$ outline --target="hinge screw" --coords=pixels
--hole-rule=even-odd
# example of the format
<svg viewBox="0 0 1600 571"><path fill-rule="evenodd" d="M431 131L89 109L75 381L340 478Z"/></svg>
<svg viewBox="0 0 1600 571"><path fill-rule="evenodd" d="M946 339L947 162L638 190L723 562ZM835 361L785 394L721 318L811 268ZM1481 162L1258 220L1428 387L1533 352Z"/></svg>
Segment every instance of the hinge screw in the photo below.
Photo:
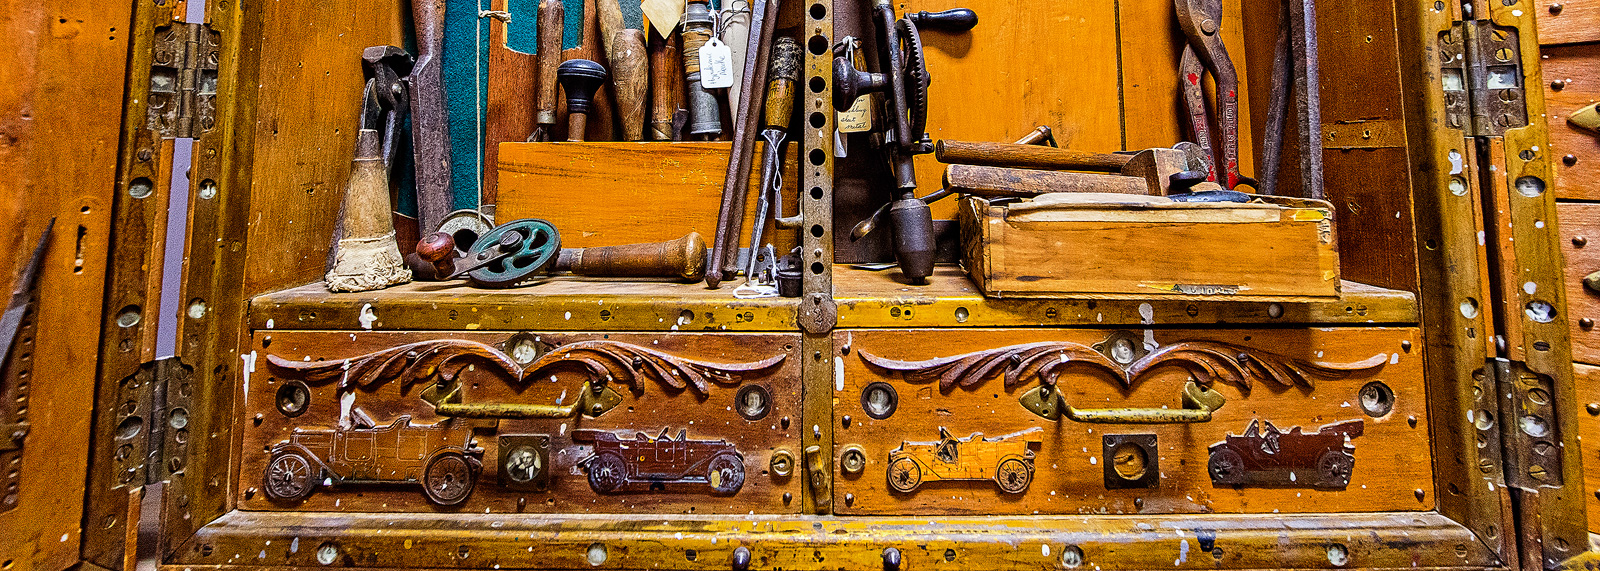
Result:
<svg viewBox="0 0 1600 571"><path fill-rule="evenodd" d="M1550 88L1554 91L1560 91L1565 88L1566 82L1563 80L1558 80L1551 81Z"/></svg>
<svg viewBox="0 0 1600 571"><path fill-rule="evenodd" d="M1586 409L1589 414L1593 416L1600 416L1600 403L1596 403L1592 402L1587 405Z"/></svg>
<svg viewBox="0 0 1600 571"><path fill-rule="evenodd" d="M1574 236L1571 240L1571 242L1575 247L1580 248L1584 247L1587 242L1587 238L1583 236Z"/></svg>
<svg viewBox="0 0 1600 571"><path fill-rule="evenodd" d="M1419 488L1414 490L1414 494L1418 501L1423 501L1425 497L1425 491Z"/></svg>
<svg viewBox="0 0 1600 571"><path fill-rule="evenodd" d="M1562 159L1563 164L1567 166L1572 166L1576 164L1578 160L1576 156L1572 154L1565 154Z"/></svg>
<svg viewBox="0 0 1600 571"><path fill-rule="evenodd" d="M1564 5L1558 2L1559 3L1553 3L1549 5L1548 10L1552 15L1559 15L1563 11Z"/></svg>
<svg viewBox="0 0 1600 571"><path fill-rule="evenodd" d="M1594 325L1593 319L1585 317L1580 319L1579 322L1580 328L1587 330L1592 329Z"/></svg>

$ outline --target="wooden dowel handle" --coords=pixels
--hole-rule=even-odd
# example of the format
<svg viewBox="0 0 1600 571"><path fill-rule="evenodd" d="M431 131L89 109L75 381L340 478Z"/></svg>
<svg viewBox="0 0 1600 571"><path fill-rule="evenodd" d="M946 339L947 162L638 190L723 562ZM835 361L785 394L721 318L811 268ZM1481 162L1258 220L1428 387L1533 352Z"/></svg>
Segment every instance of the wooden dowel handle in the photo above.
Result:
<svg viewBox="0 0 1600 571"><path fill-rule="evenodd" d="M623 30L624 24L619 0L598 0L598 14L601 46L607 59L614 59L618 45L615 40L615 35Z"/></svg>
<svg viewBox="0 0 1600 571"><path fill-rule="evenodd" d="M568 115L568 142L584 142L587 122L587 113L571 112Z"/></svg>
<svg viewBox="0 0 1600 571"><path fill-rule="evenodd" d="M698 281L704 277L706 265L706 243L696 231L679 239L662 242L562 250L556 263L556 270L591 277L645 277L676 278L691 282Z"/></svg>
<svg viewBox="0 0 1600 571"><path fill-rule="evenodd" d="M540 125L553 125L557 123L557 109L558 105L556 72L563 59L561 55L564 30L564 3L560 0L544 0L540 3L538 16L537 63L538 84L536 98L536 123Z"/></svg>
<svg viewBox="0 0 1600 571"><path fill-rule="evenodd" d="M671 39L661 37L657 34L649 33L651 39L648 47L650 63L650 78L652 99L650 128L652 139L660 141L672 140L672 120L678 106L678 96L676 91L681 88L681 61L674 33Z"/></svg>
<svg viewBox="0 0 1600 571"><path fill-rule="evenodd" d="M788 37L779 37L771 49L766 97L764 127L788 130L793 113L796 87L800 79L801 49L797 41Z"/></svg>
<svg viewBox="0 0 1600 571"><path fill-rule="evenodd" d="M612 76L619 113L617 119L621 123L624 139L631 141L644 140L644 129L647 94L649 86L649 69L646 51L644 31L626 28L618 31L610 43L612 49L610 59Z"/></svg>
<svg viewBox="0 0 1600 571"><path fill-rule="evenodd" d="M1069 192L1087 192L1133 194L1149 194L1148 184L1143 178L1130 176L1077 172L1065 172L954 164L947 166L944 179L945 186L954 192L985 197L1031 197L1046 193Z"/></svg>
<svg viewBox="0 0 1600 571"><path fill-rule="evenodd" d="M941 140L936 144L936 159L942 163L1051 170L1080 170L1118 172L1132 159L1132 155L1096 153L1040 146L985 142L972 142Z"/></svg>

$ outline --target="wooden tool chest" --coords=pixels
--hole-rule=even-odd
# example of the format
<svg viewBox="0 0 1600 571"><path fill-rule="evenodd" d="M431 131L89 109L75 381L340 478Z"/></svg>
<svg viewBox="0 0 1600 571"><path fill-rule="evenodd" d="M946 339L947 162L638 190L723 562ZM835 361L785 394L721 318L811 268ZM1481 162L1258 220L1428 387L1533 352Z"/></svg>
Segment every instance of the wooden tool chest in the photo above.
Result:
<svg viewBox="0 0 1600 571"><path fill-rule="evenodd" d="M1326 0L1305 16L1320 54L1319 120L1289 112L1281 156L1266 155L1277 32L1296 12L1271 1L1222 0L1220 33L1238 69L1239 172L1278 171L1277 195L1299 198L1318 180L1322 201L1294 199L1281 227L1254 232L1236 219L1214 244L1151 216L1124 221L1113 260L1100 218L1068 249L1053 234L988 234L963 244L959 217L1017 229L1016 203L969 198L933 204L936 266L921 283L895 267L895 230L856 231L898 196L883 137L841 128L835 55L874 48L871 0L785 0L770 18L803 50L779 202L801 216L797 231L754 216L780 254L795 250L800 296L744 298L735 285L550 275L504 290L424 280L367 292L331 293L325 285L363 112L362 49L388 45L415 50L419 0L143 0L87 5L51 0L5 6L0 89L0 165L16 175L2 224L14 255L3 276L27 275L34 244L44 244L0 381L0 569L38 569L787 569L1577 569L1594 565L1589 532L1600 532L1600 468L1581 436L1599 437L1600 340L1593 338L1600 279L1587 288L1596 230L1593 133L1567 120L1594 106L1595 6L1523 0ZM1180 97L1183 36L1173 0L1043 2L904 0L887 4L895 16L969 7L979 19L970 32L923 31L930 139L1008 143L1045 124L1061 149L1106 153L1170 147L1188 139ZM476 115L453 118L456 204L505 221L534 217L552 222L569 249L716 235L719 189L735 146L726 141L529 142L536 92L525 0L442 1L450 64L481 75L451 83ZM994 272L996 253L1039 274L1152 288L1145 263L1172 287L1141 295ZM942 186L943 164L930 152L907 160L922 195ZM587 133L624 133L619 112L591 116ZM564 36L570 52L591 29L572 24ZM1294 137L1296 123L1318 127L1312 140ZM569 20L597 3L567 1Z"/></svg>

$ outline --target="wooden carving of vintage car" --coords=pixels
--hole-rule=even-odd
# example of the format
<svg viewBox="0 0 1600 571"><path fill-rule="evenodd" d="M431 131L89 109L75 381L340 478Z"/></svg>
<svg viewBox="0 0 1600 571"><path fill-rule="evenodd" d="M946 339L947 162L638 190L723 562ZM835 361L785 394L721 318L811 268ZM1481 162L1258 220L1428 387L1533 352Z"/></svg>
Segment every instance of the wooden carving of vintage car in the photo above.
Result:
<svg viewBox="0 0 1600 571"><path fill-rule="evenodd" d="M1228 434L1224 441L1211 446L1208 467L1214 485L1235 485L1252 484L1274 486L1297 486L1327 488L1344 488L1349 484L1354 463L1354 447L1349 440L1363 434L1364 424L1360 418L1321 426L1316 433L1305 433L1297 426L1283 432L1268 421L1253 420L1243 435Z"/></svg>
<svg viewBox="0 0 1600 571"><path fill-rule="evenodd" d="M377 483L422 483L425 496L439 505L450 506L462 503L471 493L481 470L483 450L473 444L473 424L451 419L428 425L412 425L410 415L401 416L387 426L377 426L361 409L355 409L350 427L327 430L296 428L290 439L273 446L265 469L263 489L270 500L297 501L306 498L325 478L335 485Z"/></svg>
<svg viewBox="0 0 1600 571"><path fill-rule="evenodd" d="M890 488L900 493L908 493L914 490L925 480L994 480L1003 492L1012 494L1024 492L1032 480L1034 458L1043 443L1040 438L1022 438L1027 434L1043 431L1036 427L990 439L976 432L965 438L955 439L944 427L940 427L940 440L933 442L903 441L901 446L891 451L888 460L887 478Z"/></svg>
<svg viewBox="0 0 1600 571"><path fill-rule="evenodd" d="M590 488L599 493L618 492L633 484L648 484L650 488L661 488L667 483L704 483L716 494L734 494L741 488L745 480L744 457L726 440L689 440L685 428L674 439L664 427L660 434L653 438L642 432L637 433L633 439L618 438L614 433L598 430L574 430L572 437L575 442L593 441L594 453L577 464L586 471Z"/></svg>

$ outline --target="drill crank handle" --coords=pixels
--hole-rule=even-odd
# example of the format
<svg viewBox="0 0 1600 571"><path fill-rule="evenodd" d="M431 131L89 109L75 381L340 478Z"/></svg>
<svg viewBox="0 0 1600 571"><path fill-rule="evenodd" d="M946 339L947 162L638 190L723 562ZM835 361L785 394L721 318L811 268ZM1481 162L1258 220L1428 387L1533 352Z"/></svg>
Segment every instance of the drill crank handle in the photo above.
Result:
<svg viewBox="0 0 1600 571"><path fill-rule="evenodd" d="M973 10L965 8L957 8L936 12L921 11L914 13L909 13L905 16L920 30L933 30L942 32L957 33L971 30L978 22L978 17Z"/></svg>

